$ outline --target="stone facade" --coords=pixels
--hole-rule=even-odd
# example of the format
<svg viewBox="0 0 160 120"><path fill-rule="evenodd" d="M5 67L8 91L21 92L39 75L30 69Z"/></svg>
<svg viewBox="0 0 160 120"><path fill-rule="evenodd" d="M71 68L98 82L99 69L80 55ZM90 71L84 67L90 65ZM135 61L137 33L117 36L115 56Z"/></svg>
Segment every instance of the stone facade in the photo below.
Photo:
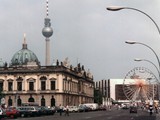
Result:
<svg viewBox="0 0 160 120"><path fill-rule="evenodd" d="M62 61L60 65L58 61L57 61L56 65L52 66L17 66L11 67L3 66L5 67L0 67L0 87L4 96L5 100L5 104L8 106L18 106L23 104L24 103L36 103L41 106L58 106L59 104L66 105L78 105L82 103L93 102L94 92L94 85L93 78L90 73L85 71L82 65L82 68L79 63L74 69L72 66L65 66Z"/></svg>

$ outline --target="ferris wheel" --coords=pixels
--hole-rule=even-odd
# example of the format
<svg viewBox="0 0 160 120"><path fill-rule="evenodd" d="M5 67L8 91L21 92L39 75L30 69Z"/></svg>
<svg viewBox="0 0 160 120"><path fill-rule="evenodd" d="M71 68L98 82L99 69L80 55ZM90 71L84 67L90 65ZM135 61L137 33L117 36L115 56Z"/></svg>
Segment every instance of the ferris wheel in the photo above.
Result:
<svg viewBox="0 0 160 120"><path fill-rule="evenodd" d="M148 100L153 99L156 97L157 93L157 88L158 90L157 85L158 81L156 77L149 69L142 67L137 67L133 69L127 73L124 79L123 84L123 91L128 100L133 101L144 101Z"/></svg>

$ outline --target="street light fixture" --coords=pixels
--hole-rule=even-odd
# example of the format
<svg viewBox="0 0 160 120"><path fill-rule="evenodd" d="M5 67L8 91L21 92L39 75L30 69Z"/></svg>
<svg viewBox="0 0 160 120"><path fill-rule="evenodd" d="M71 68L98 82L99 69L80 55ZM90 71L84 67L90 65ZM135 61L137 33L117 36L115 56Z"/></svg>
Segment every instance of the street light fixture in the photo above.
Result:
<svg viewBox="0 0 160 120"><path fill-rule="evenodd" d="M112 11L117 11L125 9L128 9L137 11L145 15L150 19L151 19L151 20L155 25L158 31L158 32L160 36L160 30L157 24L151 16L150 16L146 13L138 9L130 7L116 6L110 6L106 8L107 10ZM141 44L147 47L153 51L156 56L158 62L159 68L160 71L160 61L157 55L153 49L149 46L145 44L139 42L133 41L126 41L127 44Z"/></svg>
<svg viewBox="0 0 160 120"><path fill-rule="evenodd" d="M137 11L145 15L150 19L151 19L151 20L155 25L158 31L158 32L160 36L160 30L157 24L151 16L150 16L146 13L138 9L130 7L116 6L110 6L106 8L107 10L112 11L117 11L125 9L128 9ZM155 51L149 46L143 43L138 42L134 41L127 41L124 43L131 44L141 44L147 47L153 51L157 59L159 67L159 71L160 69L160 61Z"/></svg>
<svg viewBox="0 0 160 120"><path fill-rule="evenodd" d="M138 9L129 7L115 6L110 6L106 8L107 10L112 11L118 11L124 9L128 9L137 11L145 15L152 20L152 21L155 25L159 33L160 36L160 30L157 24L151 16L150 16L146 13Z"/></svg>
<svg viewBox="0 0 160 120"><path fill-rule="evenodd" d="M148 48L154 53L157 59L158 63L159 69L157 68L159 72L160 70L160 61L158 56L154 50L149 46L146 44L140 42L132 41L125 41L125 43L130 44L140 44L147 47ZM160 73L159 75L159 81L160 79Z"/></svg>
<svg viewBox="0 0 160 120"><path fill-rule="evenodd" d="M117 11L123 9L125 9L125 7L115 6L110 6L106 8L107 10L112 11Z"/></svg>
<svg viewBox="0 0 160 120"><path fill-rule="evenodd" d="M130 44L136 44L136 41L125 41L125 43Z"/></svg>
<svg viewBox="0 0 160 120"><path fill-rule="evenodd" d="M134 61L140 62L141 61L145 61L151 63L156 69L158 73L159 78L160 80L160 72L158 68L154 63L149 60L145 59L135 58Z"/></svg>
<svg viewBox="0 0 160 120"><path fill-rule="evenodd" d="M155 25L158 31L158 32L160 36L160 30L157 24L151 16L150 16L146 13L138 9L129 7L128 7L114 6L110 6L110 7L105 8L110 11L117 11L125 9L128 9L137 11L147 16ZM133 41L135 42L131 41L133 42L127 42L126 40L126 43L131 44L140 44L145 46L152 50L152 51L155 55L157 59L159 67L159 69L156 67L158 70L159 72L160 70L160 61L155 51L149 46L145 44L137 42ZM159 75L159 80L160 78L160 73Z"/></svg>

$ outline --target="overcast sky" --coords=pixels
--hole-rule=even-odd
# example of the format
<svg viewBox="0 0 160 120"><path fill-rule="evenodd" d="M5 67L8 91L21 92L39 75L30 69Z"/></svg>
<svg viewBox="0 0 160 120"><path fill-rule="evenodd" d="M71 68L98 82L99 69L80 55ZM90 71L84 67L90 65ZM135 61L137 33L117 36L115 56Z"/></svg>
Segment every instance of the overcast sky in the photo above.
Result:
<svg viewBox="0 0 160 120"><path fill-rule="evenodd" d="M145 67L151 70L157 76L157 72L154 67L154 66L146 62L135 62L133 58L141 58L149 60L156 64L158 66L157 60L153 52L144 46L140 45L131 45L125 44L125 40L132 40L144 43L148 45L154 49L159 56L160 54L160 35L157 29L151 20L143 14L133 10L123 10L115 12L107 11L105 7L112 6L124 6L136 8L145 12L153 18L159 26L160 24L160 0L49 0L49 18L51 19L52 27L54 31L53 35L50 39L51 53L51 61L58 59L62 62L67 57L69 58L70 62L75 67L77 62L78 62L85 66L85 70L90 69L90 72L94 75L94 80L111 79L120 78L118 79L123 79L128 72L136 67ZM46 15L46 0L0 0L0 57L3 61L10 62L14 54L22 48L23 34L26 33L26 38L28 46L28 49L32 50L37 56L43 66L45 63L45 39L42 34L42 29L44 26L44 19Z"/></svg>

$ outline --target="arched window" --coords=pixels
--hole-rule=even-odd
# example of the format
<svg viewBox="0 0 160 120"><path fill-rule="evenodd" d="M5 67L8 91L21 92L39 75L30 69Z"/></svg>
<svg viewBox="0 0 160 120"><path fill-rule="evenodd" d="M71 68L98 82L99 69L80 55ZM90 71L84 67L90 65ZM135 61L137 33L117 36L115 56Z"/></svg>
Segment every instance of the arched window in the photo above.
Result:
<svg viewBox="0 0 160 120"><path fill-rule="evenodd" d="M52 96L51 101L51 106L55 106L55 100L54 96Z"/></svg>
<svg viewBox="0 0 160 120"><path fill-rule="evenodd" d="M41 101L41 106L45 106L45 99L43 95Z"/></svg>
<svg viewBox="0 0 160 120"><path fill-rule="evenodd" d="M35 102L34 98L32 97L31 96L28 100L28 102Z"/></svg>
<svg viewBox="0 0 160 120"><path fill-rule="evenodd" d="M12 100L10 95L8 101L8 106L12 106Z"/></svg>

